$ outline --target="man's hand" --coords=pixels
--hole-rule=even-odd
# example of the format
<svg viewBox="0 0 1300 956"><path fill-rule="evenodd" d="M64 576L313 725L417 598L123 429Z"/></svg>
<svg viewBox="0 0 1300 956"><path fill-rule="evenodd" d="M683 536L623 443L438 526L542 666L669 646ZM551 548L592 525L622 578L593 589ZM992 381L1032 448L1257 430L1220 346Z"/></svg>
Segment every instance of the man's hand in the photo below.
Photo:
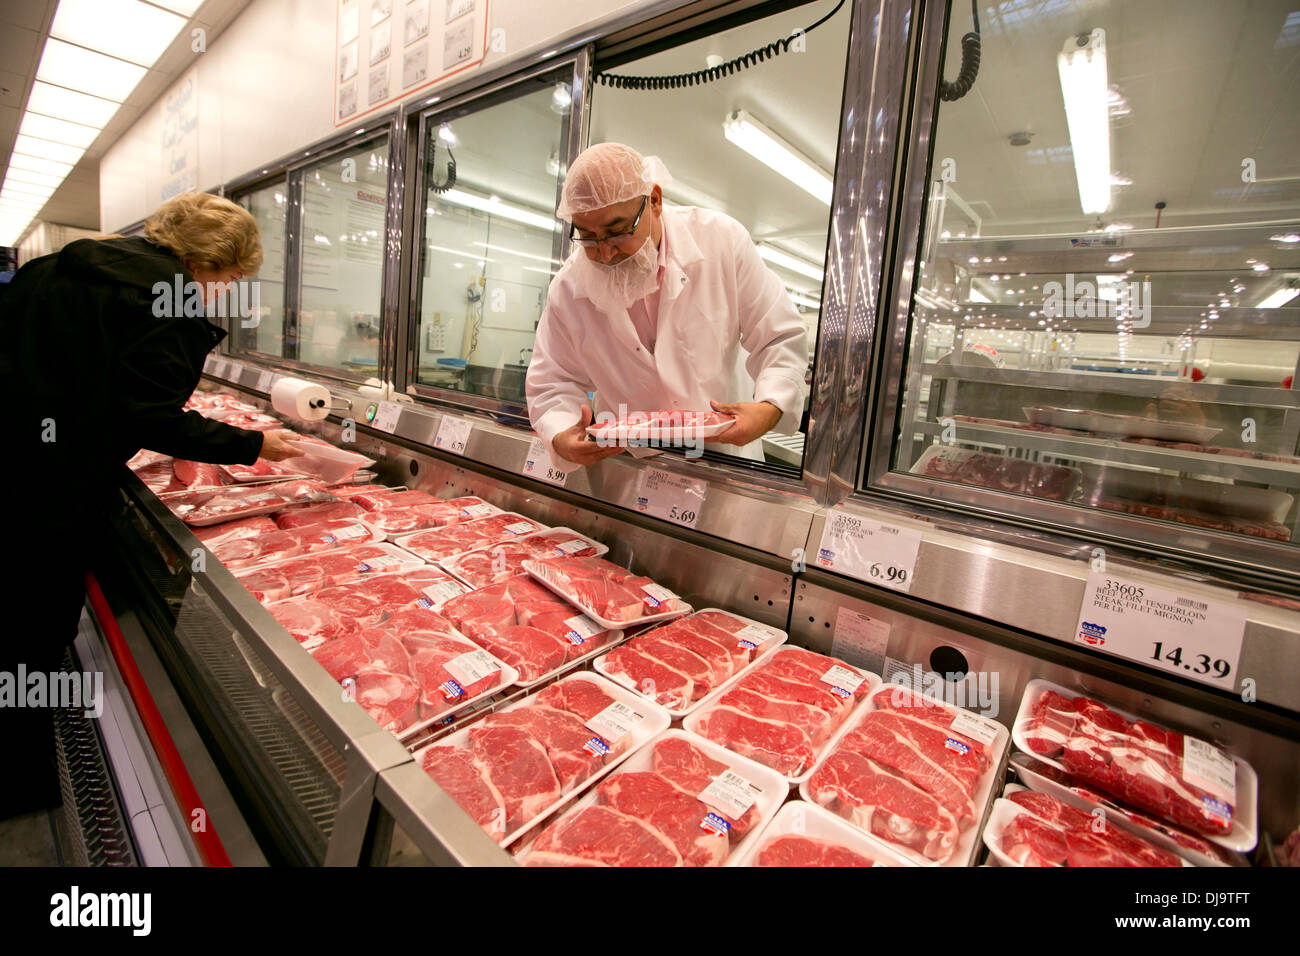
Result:
<svg viewBox="0 0 1300 956"><path fill-rule="evenodd" d="M259 457L271 461L282 461L289 458L302 456L303 452L288 445L286 440L296 437L292 431L268 431L263 434L263 442Z"/></svg>
<svg viewBox="0 0 1300 956"><path fill-rule="evenodd" d="M620 453L626 450L621 446L603 447L591 439L585 431L592 421L592 413L589 406L583 405L578 423L555 436L552 447L556 455L567 461L582 465L588 465Z"/></svg>
<svg viewBox="0 0 1300 956"><path fill-rule="evenodd" d="M745 402L725 404L712 401L711 406L715 411L735 416L736 420L726 431L709 439L707 443L724 443L738 445L746 445L772 430L782 417L782 411L770 402Z"/></svg>

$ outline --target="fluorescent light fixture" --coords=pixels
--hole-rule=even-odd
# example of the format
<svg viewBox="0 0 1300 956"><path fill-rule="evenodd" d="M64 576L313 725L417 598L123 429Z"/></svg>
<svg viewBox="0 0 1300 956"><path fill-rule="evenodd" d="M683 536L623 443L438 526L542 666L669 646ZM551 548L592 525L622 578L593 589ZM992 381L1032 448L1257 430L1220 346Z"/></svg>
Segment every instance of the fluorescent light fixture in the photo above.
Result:
<svg viewBox="0 0 1300 956"><path fill-rule="evenodd" d="M6 179L2 192L7 195L11 193L24 195L32 199L45 199L52 195L56 188L55 186L35 185L16 180L11 176Z"/></svg>
<svg viewBox="0 0 1300 956"><path fill-rule="evenodd" d="M560 223L552 217L548 217L503 203L499 199L495 201L456 189L451 189L444 193L437 194L436 198L443 201L495 215L548 231L554 231L560 228Z"/></svg>
<svg viewBox="0 0 1300 956"><path fill-rule="evenodd" d="M795 257L764 244L758 244L757 249L760 257L778 266L805 276L821 281L824 275L823 271L805 260Z"/></svg>
<svg viewBox="0 0 1300 956"><path fill-rule="evenodd" d="M41 115L29 111L24 115L20 128L20 133L42 139L83 148L89 147L99 135L100 130L93 127Z"/></svg>
<svg viewBox="0 0 1300 956"><path fill-rule="evenodd" d="M57 11L50 29L50 36L146 67L151 67L166 50L186 24L186 18L137 0L59 0Z"/></svg>
<svg viewBox="0 0 1300 956"><path fill-rule="evenodd" d="M47 39L35 79L118 102L124 102L147 72L144 67L52 38Z"/></svg>
<svg viewBox="0 0 1300 956"><path fill-rule="evenodd" d="M1058 58L1058 71L1067 119L1082 210L1084 214L1100 214L1110 207L1111 184L1107 65L1105 31L1100 29L1068 38ZM1080 47L1078 40L1085 37L1087 42Z"/></svg>
<svg viewBox="0 0 1300 956"><path fill-rule="evenodd" d="M190 18L197 10L203 4L204 0L150 0L156 5Z"/></svg>
<svg viewBox="0 0 1300 956"><path fill-rule="evenodd" d="M1268 296L1257 305L1257 308L1265 309L1266 308L1271 309L1278 308L1289 302L1300 294L1300 286L1293 287L1284 287L1277 290Z"/></svg>
<svg viewBox="0 0 1300 956"><path fill-rule="evenodd" d="M42 188L48 187L52 190L60 185L66 177L62 176L54 176L42 173L16 168L11 165L6 174L6 182L18 182Z"/></svg>
<svg viewBox="0 0 1300 956"><path fill-rule="evenodd" d="M39 81L34 83L27 105L27 112L55 118L100 129L107 124L118 108L118 103Z"/></svg>
<svg viewBox="0 0 1300 956"><path fill-rule="evenodd" d="M71 164L17 154L13 154L9 161L9 168L15 170L21 170L58 177L60 182L65 178L72 168Z"/></svg>
<svg viewBox="0 0 1300 956"><path fill-rule="evenodd" d="M555 259L551 257L533 254L481 241L474 241L473 244L492 250L504 252L513 255L544 262L552 263L557 265L561 264L561 260Z"/></svg>
<svg viewBox="0 0 1300 956"><path fill-rule="evenodd" d="M84 148L67 145L33 137L21 133L15 139L13 147L13 153L58 161L75 165L85 152Z"/></svg>
<svg viewBox="0 0 1300 956"><path fill-rule="evenodd" d="M728 115L723 123L724 136L729 140L827 205L831 203L833 186L831 177L801 153L764 126L744 110L737 110Z"/></svg>
<svg viewBox="0 0 1300 956"><path fill-rule="evenodd" d="M443 252L478 262L495 262L495 259L485 257L475 252L459 250L447 247L430 244L426 244L426 249L434 250Z"/></svg>
<svg viewBox="0 0 1300 956"><path fill-rule="evenodd" d="M531 271L541 273L549 276L553 276L556 274L556 270L527 266L520 267L525 271Z"/></svg>

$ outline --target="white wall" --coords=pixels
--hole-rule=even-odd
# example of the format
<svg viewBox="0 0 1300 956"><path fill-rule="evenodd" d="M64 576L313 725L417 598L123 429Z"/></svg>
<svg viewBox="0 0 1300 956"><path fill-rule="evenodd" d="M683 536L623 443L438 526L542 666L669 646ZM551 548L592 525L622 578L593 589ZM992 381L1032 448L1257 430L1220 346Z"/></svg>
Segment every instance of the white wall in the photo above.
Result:
<svg viewBox="0 0 1300 956"><path fill-rule="evenodd" d="M195 61L199 79L199 189L212 188L333 133L336 0L255 0ZM116 229L148 216L160 202L161 98L104 155L100 164L100 219L106 229ZM506 53L489 51L478 72L512 60L522 60L573 31L648 4L653 0L490 0L489 29L504 29ZM473 71L453 77L447 82L462 83Z"/></svg>

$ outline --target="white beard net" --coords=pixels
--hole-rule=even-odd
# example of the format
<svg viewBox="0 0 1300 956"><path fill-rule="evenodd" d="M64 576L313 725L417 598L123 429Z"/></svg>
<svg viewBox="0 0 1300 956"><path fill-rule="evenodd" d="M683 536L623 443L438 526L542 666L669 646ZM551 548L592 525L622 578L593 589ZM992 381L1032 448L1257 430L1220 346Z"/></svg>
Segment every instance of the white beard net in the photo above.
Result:
<svg viewBox="0 0 1300 956"><path fill-rule="evenodd" d="M607 264L589 259L579 246L575 251L575 271L581 292L601 311L608 313L624 310L655 290L658 285L658 249L648 236L635 254L615 264Z"/></svg>

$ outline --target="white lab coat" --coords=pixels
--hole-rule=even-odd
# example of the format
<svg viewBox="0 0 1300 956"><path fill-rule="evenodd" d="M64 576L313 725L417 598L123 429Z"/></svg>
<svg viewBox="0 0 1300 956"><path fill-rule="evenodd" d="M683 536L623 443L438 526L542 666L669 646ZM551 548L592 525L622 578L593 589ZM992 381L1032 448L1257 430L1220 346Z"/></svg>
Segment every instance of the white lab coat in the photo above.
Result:
<svg viewBox="0 0 1300 956"><path fill-rule="evenodd" d="M710 402L770 401L784 413L774 430L787 435L798 430L806 396L807 330L778 276L766 267L745 227L726 214L695 207L664 207L662 219L668 257L661 287L654 354L644 348L626 309L604 314L586 297L569 261L564 264L550 285L525 383L531 423L557 465L551 444L556 434L576 424L590 392L596 393L592 414L617 413L621 403L630 412L672 409L710 411ZM761 440L745 446L717 445L718 450L762 461Z"/></svg>

